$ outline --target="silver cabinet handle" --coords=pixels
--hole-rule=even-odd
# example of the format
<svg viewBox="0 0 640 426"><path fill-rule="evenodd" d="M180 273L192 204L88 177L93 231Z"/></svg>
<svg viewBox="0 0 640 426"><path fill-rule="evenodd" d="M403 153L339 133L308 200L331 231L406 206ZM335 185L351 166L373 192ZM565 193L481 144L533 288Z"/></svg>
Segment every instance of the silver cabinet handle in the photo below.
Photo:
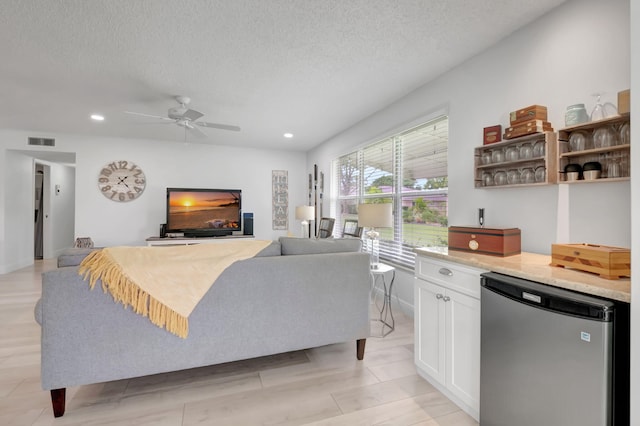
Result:
<svg viewBox="0 0 640 426"><path fill-rule="evenodd" d="M444 302L446 302L450 301L450 297L448 296L444 296L443 299Z"/></svg>
<svg viewBox="0 0 640 426"><path fill-rule="evenodd" d="M443 275L449 276L453 276L453 272L449 269L444 267L439 269L439 273Z"/></svg>
<svg viewBox="0 0 640 426"><path fill-rule="evenodd" d="M437 295L436 293L436 299L443 299L444 296L442 294L438 293Z"/></svg>

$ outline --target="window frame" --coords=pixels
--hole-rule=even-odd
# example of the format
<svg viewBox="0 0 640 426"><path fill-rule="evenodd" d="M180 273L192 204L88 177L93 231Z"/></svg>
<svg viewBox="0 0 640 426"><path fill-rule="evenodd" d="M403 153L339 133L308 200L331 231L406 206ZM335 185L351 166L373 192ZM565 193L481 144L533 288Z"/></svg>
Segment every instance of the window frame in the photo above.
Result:
<svg viewBox="0 0 640 426"><path fill-rule="evenodd" d="M332 169L331 208L336 219L336 228L342 230L344 220L352 220L357 217L352 211L353 206L365 202L382 198L392 198L394 215L393 240L380 238L380 259L398 266L413 268L415 264L415 248L422 245L412 245L402 239L405 235L404 230L403 200L406 201L407 197L417 198L438 197L445 199L437 204L444 207L444 222L448 216L448 181L449 117L447 111L442 111L412 125L408 125L402 130L393 132L390 136L378 138L351 151L337 158L332 161ZM422 188L408 191L403 187L404 175L404 166L403 149L405 145L410 146L410 142L403 142L402 137L425 128L446 122L446 150L438 152L444 157L446 175L426 178L446 178L446 186L441 188L429 189ZM365 152L378 144L382 144L391 140L391 161L393 165L391 192L366 193L365 164ZM355 185L356 193L342 194L341 167L347 160L355 163ZM447 224L445 222L443 232L442 245L447 246L446 235ZM345 212L344 206L352 206ZM366 232L362 237L366 240ZM381 231L381 237L386 234Z"/></svg>

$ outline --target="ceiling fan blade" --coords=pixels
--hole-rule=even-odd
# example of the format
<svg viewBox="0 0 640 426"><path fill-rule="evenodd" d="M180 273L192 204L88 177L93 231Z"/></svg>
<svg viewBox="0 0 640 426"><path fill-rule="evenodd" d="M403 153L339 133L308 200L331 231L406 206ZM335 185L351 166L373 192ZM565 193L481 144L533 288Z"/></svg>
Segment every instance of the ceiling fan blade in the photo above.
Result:
<svg viewBox="0 0 640 426"><path fill-rule="evenodd" d="M142 116L145 117L159 119L173 122L174 120L170 118L159 116L141 113L126 111L124 111L124 113L132 115Z"/></svg>
<svg viewBox="0 0 640 426"><path fill-rule="evenodd" d="M232 125L220 124L216 123L204 122L199 121L192 123L202 127L221 129L224 130L236 131L240 131L241 129L240 127Z"/></svg>
<svg viewBox="0 0 640 426"><path fill-rule="evenodd" d="M194 121L198 119L204 115L204 114L201 113L197 111L190 109L186 110L182 116L182 117L189 120Z"/></svg>
<svg viewBox="0 0 640 426"><path fill-rule="evenodd" d="M200 112L193 109L188 109L182 114L182 118L186 118L188 120L194 121L203 116L204 114Z"/></svg>
<svg viewBox="0 0 640 426"><path fill-rule="evenodd" d="M197 137L202 138L206 138L207 136L206 134L196 127L192 126L186 126L186 130L187 128L191 134Z"/></svg>

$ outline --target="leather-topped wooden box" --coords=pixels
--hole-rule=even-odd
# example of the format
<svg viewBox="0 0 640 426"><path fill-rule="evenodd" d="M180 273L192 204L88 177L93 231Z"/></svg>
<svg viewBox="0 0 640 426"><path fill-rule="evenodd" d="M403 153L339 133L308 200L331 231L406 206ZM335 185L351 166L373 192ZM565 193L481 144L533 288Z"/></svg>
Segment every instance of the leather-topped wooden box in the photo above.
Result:
<svg viewBox="0 0 640 426"><path fill-rule="evenodd" d="M506 256L517 255L521 253L521 232L519 228L487 228L456 226L450 226L448 229L448 246L449 250L453 250L477 253L487 255L500 256L504 257Z"/></svg>

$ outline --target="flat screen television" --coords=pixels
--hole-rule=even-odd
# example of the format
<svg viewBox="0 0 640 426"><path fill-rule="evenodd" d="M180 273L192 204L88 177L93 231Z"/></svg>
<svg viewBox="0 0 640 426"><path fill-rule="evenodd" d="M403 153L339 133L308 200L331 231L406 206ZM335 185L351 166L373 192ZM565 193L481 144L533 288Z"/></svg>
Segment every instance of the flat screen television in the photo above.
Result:
<svg viewBox="0 0 640 426"><path fill-rule="evenodd" d="M235 231L241 231L241 190L229 189L171 188L167 188L166 195L166 233L181 233L186 237L212 237L230 235Z"/></svg>

